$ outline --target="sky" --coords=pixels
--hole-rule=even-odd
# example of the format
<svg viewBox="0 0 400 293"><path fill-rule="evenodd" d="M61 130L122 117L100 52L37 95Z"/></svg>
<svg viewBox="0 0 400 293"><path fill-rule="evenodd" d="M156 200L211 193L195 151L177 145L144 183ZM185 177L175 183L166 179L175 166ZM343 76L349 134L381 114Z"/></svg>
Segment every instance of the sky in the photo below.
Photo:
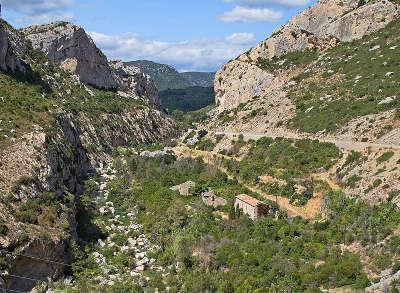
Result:
<svg viewBox="0 0 400 293"><path fill-rule="evenodd" d="M181 71L215 71L228 61L238 56L269 36L274 29L286 23L291 17L312 4L313 0L166 0L115 0L111 1L101 0L0 0L2 7L2 17L18 28L34 24L41 24L59 20L69 21L83 27L91 36L99 48L105 53L109 60L119 59L124 61L141 60L148 60L171 65Z"/></svg>

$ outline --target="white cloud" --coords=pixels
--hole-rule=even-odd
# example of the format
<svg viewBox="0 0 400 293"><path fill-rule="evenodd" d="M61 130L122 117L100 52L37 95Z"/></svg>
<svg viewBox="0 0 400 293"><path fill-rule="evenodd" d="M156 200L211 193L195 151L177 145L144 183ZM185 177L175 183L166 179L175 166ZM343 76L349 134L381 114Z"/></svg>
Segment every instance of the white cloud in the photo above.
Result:
<svg viewBox="0 0 400 293"><path fill-rule="evenodd" d="M276 11L266 8L251 8L239 6L236 6L233 10L226 12L218 18L225 22L276 22L280 20L283 16L281 12Z"/></svg>
<svg viewBox="0 0 400 293"><path fill-rule="evenodd" d="M252 6L256 6L261 7L266 5L273 4L285 6L290 7L302 6L306 5L310 3L310 0L224 0L222 1L229 3L233 3L231 2L237 3L240 5Z"/></svg>
<svg viewBox="0 0 400 293"><path fill-rule="evenodd" d="M227 41L234 44L249 44L249 43L254 41L255 39L255 35L251 33L235 33L227 37L226 38Z"/></svg>
<svg viewBox="0 0 400 293"><path fill-rule="evenodd" d="M139 60L142 59L173 65L179 70L183 70L188 71L192 70L197 71L214 71L229 60L234 58L249 48L251 42L256 40L251 34L242 33L234 34L225 38L219 39L200 39L178 42L167 42L154 40L144 39L137 35L131 33L120 35L108 35L91 31L90 35L96 43L105 53L109 59L121 59L125 61Z"/></svg>
<svg viewBox="0 0 400 293"><path fill-rule="evenodd" d="M72 7L72 0L0 0L3 10L9 10L14 12L18 15L14 18L17 22L25 24L34 24L45 23L57 20L72 20L74 16L73 13L67 10Z"/></svg>

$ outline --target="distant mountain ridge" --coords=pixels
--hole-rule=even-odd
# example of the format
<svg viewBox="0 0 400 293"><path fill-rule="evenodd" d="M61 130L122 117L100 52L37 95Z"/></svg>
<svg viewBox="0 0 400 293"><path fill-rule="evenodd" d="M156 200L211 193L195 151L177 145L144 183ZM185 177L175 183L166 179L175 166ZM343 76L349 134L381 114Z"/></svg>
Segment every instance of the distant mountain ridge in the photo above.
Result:
<svg viewBox="0 0 400 293"><path fill-rule="evenodd" d="M144 72L152 77L159 91L163 91L169 89L183 89L196 86L205 87L212 87L214 82L215 72L189 72L179 73L176 69L171 66L165 64L161 64L150 61L144 60L140 60L136 61L126 62L125 65L133 65L140 68Z"/></svg>

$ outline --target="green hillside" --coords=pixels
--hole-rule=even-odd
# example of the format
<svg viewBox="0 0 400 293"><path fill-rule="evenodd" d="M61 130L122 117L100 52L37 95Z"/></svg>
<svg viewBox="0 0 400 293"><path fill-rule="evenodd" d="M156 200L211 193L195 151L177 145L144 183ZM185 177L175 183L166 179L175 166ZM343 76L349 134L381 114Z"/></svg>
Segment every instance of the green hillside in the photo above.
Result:
<svg viewBox="0 0 400 293"><path fill-rule="evenodd" d="M308 132L316 132L324 130L334 132L354 118L365 115L378 113L387 110L400 108L400 76L399 72L400 64L400 21L394 21L385 28L360 40L342 44L321 53L311 51L290 53L284 56L270 60L259 60L260 67L270 71L275 71L292 67L304 67L303 73L293 79L297 84L290 88L289 95L296 106L296 116L290 121L289 126L294 129L298 129Z"/></svg>
<svg viewBox="0 0 400 293"><path fill-rule="evenodd" d="M159 96L163 106L164 107L171 111L176 110L180 110L186 112L195 111L213 104L214 102L214 91L212 87L189 87L184 89L168 89L160 92Z"/></svg>

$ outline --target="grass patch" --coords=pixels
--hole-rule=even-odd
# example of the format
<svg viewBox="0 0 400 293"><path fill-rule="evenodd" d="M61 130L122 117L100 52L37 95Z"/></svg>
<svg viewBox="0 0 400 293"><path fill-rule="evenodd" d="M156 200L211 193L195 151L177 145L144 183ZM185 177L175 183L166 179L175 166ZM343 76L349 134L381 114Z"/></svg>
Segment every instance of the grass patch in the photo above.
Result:
<svg viewBox="0 0 400 293"><path fill-rule="evenodd" d="M294 66L305 66L314 60L318 56L315 50L306 49L308 50L302 51L291 52L279 57L275 57L271 59L259 58L257 61L256 65L262 69L270 72L274 72L278 70L288 69Z"/></svg>

